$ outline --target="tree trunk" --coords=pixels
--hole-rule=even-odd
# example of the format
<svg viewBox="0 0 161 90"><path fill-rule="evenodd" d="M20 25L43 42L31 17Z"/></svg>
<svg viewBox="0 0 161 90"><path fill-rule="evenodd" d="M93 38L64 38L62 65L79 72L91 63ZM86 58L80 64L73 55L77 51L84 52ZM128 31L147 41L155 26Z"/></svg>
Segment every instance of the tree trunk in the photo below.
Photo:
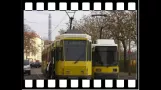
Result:
<svg viewBox="0 0 161 90"><path fill-rule="evenodd" d="M102 33L103 27L101 27L100 32L100 39L102 39Z"/></svg>
<svg viewBox="0 0 161 90"><path fill-rule="evenodd" d="M131 39L129 39L129 52L128 50L129 54L128 52L129 59L128 68L128 74L130 77L131 73Z"/></svg>
<svg viewBox="0 0 161 90"><path fill-rule="evenodd" d="M124 39L122 42L124 50L124 72L127 72L127 59L126 61L127 57L126 59L127 55L127 47Z"/></svg>
<svg viewBox="0 0 161 90"><path fill-rule="evenodd" d="M118 48L118 62L120 59L120 42L121 41L117 40Z"/></svg>

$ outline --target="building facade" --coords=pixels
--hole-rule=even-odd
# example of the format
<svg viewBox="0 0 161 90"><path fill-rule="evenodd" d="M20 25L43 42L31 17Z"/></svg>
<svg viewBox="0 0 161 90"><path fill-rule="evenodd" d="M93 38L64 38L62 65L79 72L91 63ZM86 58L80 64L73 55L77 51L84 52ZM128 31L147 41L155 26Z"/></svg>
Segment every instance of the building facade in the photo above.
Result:
<svg viewBox="0 0 161 90"><path fill-rule="evenodd" d="M41 57L42 53L43 48L44 50L44 41L39 37L41 36L35 35L37 36L33 39L35 42L35 46L37 49L38 50L34 56L31 51L31 53L29 53L26 57L26 53L24 51L24 59L28 59L33 62L37 61L42 62L42 57L41 59L42 55Z"/></svg>

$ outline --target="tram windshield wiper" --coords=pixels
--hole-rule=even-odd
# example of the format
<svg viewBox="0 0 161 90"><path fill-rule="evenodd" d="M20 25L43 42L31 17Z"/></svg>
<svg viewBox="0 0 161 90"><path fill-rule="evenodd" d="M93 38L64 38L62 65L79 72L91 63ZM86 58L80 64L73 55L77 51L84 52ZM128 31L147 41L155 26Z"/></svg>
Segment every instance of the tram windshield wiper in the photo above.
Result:
<svg viewBox="0 0 161 90"><path fill-rule="evenodd" d="M83 55L85 53L82 53L74 63L75 64L78 62Z"/></svg>

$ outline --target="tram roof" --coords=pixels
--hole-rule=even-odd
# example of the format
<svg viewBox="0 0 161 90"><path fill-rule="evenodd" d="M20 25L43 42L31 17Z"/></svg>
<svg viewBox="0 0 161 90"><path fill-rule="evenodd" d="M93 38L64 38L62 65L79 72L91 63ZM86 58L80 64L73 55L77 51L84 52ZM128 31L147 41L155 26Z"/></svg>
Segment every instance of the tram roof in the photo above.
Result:
<svg viewBox="0 0 161 90"><path fill-rule="evenodd" d="M76 29L71 29L73 30L68 30L64 33L67 34L85 34L85 33L81 31Z"/></svg>
<svg viewBox="0 0 161 90"><path fill-rule="evenodd" d="M88 38L86 39L91 40L91 36L87 34L74 34L66 33L68 34L63 34L56 37L56 39L60 39L71 38Z"/></svg>
<svg viewBox="0 0 161 90"><path fill-rule="evenodd" d="M97 39L96 42L96 44L91 45L94 46L117 46L117 43L116 45L113 39Z"/></svg>
<svg viewBox="0 0 161 90"><path fill-rule="evenodd" d="M117 44L92 44L93 47L98 46L117 46Z"/></svg>

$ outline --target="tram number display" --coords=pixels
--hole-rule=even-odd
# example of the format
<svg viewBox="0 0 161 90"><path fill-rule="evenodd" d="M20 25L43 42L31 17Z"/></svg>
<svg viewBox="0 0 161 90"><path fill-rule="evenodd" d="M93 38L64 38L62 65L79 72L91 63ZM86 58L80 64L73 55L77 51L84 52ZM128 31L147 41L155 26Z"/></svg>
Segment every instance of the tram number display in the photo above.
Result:
<svg viewBox="0 0 161 90"><path fill-rule="evenodd" d="M100 46L102 47L98 46L100 47L95 47L95 50L100 51L116 51L117 49L117 47L115 46L107 46L109 47L105 46Z"/></svg>
<svg viewBox="0 0 161 90"><path fill-rule="evenodd" d="M65 41L65 44L68 45L85 45L86 43L86 41L82 41L84 40L80 41Z"/></svg>

